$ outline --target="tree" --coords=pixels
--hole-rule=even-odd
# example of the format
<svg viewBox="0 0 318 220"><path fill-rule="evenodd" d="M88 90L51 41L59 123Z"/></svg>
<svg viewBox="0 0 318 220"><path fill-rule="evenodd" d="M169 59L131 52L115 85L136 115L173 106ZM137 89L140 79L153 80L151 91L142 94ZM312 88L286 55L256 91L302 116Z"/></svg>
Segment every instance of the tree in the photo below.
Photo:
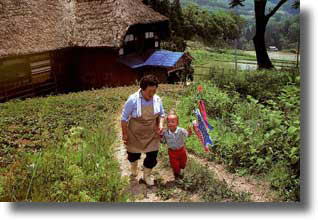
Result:
<svg viewBox="0 0 318 220"><path fill-rule="evenodd" d="M290 0L279 0L278 2L273 9L271 9L266 15L266 8L267 0L254 0L254 5L256 29L255 36L254 34L253 41L256 53L257 61L259 70L260 69L269 69L274 68L274 67L268 55L265 42L265 37L266 27L268 23L270 18L279 10L281 6L285 4L285 3ZM238 6L244 6L244 4L245 0L231 0L229 4L231 8ZM299 8L299 0L291 0L289 1L294 1L294 3L293 7L298 8Z"/></svg>
<svg viewBox="0 0 318 220"><path fill-rule="evenodd" d="M156 11L168 17L170 21L169 25L170 25L169 29L171 30L170 39L162 44L162 45L164 49L168 49L174 51L184 51L186 48L186 42L184 39L184 19L180 2L180 0L176 0L172 1L168 0L143 0L144 4L148 5Z"/></svg>

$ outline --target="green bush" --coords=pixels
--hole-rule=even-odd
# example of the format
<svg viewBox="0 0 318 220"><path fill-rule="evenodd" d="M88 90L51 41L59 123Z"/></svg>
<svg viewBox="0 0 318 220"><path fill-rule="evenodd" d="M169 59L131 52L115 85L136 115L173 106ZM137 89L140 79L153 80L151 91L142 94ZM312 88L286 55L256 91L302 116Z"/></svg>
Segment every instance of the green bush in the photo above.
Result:
<svg viewBox="0 0 318 220"><path fill-rule="evenodd" d="M271 183L272 187L280 193L278 194L284 195L291 200L298 200L299 202L300 193L300 189L299 185L300 185L299 175L295 175L293 170L290 170L289 165L284 162L279 162L273 167L269 173L268 177L267 177Z"/></svg>
<svg viewBox="0 0 318 220"><path fill-rule="evenodd" d="M275 99L280 93L283 87L290 84L295 84L299 86L300 82L300 78L296 74L296 70L288 71L249 71L238 71L236 74L233 70L231 71L222 71L222 69L214 68L210 73L210 78L213 83L219 88L224 89L228 92L232 93L234 91L238 93L243 97L247 97L249 95L263 103L270 99Z"/></svg>
<svg viewBox="0 0 318 220"><path fill-rule="evenodd" d="M275 99L267 98L265 103L261 103L248 93L242 96L237 92L221 88L217 88L215 84L210 81L206 81L197 83L190 87L186 93L189 97L184 97L179 108L180 120L182 125L187 124L189 119L193 118L192 109L196 108L198 99L201 98L205 100L208 115L211 123L216 129L210 133L215 145L213 149L213 153L205 154L196 137L188 138L187 145L189 151L208 158L225 162L230 170L235 171L242 175L247 174L266 176L276 172L274 168L283 161L283 165L288 175L288 181L278 181L281 183L279 192L282 196L283 200L299 200L299 173L300 123L300 90L297 84L279 85L279 92L275 91L268 92L276 95ZM200 95L196 90L198 84L202 85L204 89ZM269 178L274 188L277 188L277 183L274 183L273 178ZM261 93L266 95L266 90ZM259 85L264 81L258 81Z"/></svg>

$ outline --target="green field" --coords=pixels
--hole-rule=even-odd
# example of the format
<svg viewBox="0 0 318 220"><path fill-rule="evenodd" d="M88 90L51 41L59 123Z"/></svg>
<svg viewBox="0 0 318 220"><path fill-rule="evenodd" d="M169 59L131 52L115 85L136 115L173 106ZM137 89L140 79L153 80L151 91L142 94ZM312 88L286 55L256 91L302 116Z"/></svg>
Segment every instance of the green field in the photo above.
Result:
<svg viewBox="0 0 318 220"><path fill-rule="evenodd" d="M127 201L129 196L124 191L128 181L121 178L118 163L114 157L114 150L112 146L116 137L114 133L114 118L118 108L136 87L98 90L41 98L32 98L24 101L14 100L0 104L0 111L1 115L0 122L0 170L0 201L55 201L59 202L78 201L103 201L114 202Z"/></svg>
<svg viewBox="0 0 318 220"><path fill-rule="evenodd" d="M63 95L28 99L24 101L14 100L0 104L0 143L1 149L0 201L13 201L95 202L99 201L112 202L127 202L136 199L128 192L129 180L120 176L119 162L115 157L114 151L119 141L115 132L115 123L122 106L129 95L138 89L134 86L129 87L111 88L74 93ZM215 179L212 174L201 165L193 161L189 161L188 171L184 180L178 183L175 189L183 190L182 201L188 201L188 197L195 193L199 195L202 201L250 201L247 193L234 193L223 183ZM184 90L172 85L160 85L159 94L162 98L167 111L176 106L176 100L183 96ZM163 201L169 197L172 189L165 188L159 181L157 194L161 197ZM166 165L168 161L166 151L161 149L159 157ZM204 186L199 188L198 181L204 181Z"/></svg>
<svg viewBox="0 0 318 220"><path fill-rule="evenodd" d="M187 51L194 57L193 65L202 66L206 66L206 67L218 65L218 63L234 63L236 59L239 64L251 64L256 65L256 57L255 52L251 51L245 51L239 50L235 51L234 49L219 49L207 47L201 44L194 42L188 41L187 44L188 44ZM274 66L280 67L284 67L288 68L296 66L296 54L277 52L269 52L272 61Z"/></svg>
<svg viewBox="0 0 318 220"><path fill-rule="evenodd" d="M110 88L39 98L32 98L22 101L16 99L0 105L0 174L0 201L55 201L59 202L78 201L99 201L116 202L135 200L127 191L129 181L120 175L119 163L114 154L115 146L118 141L114 127L115 119L129 94L137 90L136 86L129 87ZM205 99L209 121L215 129L211 133L215 146L210 154L205 153L194 135L187 142L188 151L196 156L226 165L228 171L240 176L250 176L269 183L277 195L276 201L299 201L300 167L300 76L298 72L279 71L239 71L235 73L229 68L220 67L222 71L209 71L199 80L189 86L183 87L172 85L160 85L158 94L162 97L166 111L176 108L180 118L180 125L186 128L194 117L192 113L199 98ZM203 201L249 201L248 194L235 193L225 184L215 179L212 174L194 160L190 161L186 178L173 188L183 190L185 199L193 193L197 193ZM162 198L168 198L173 195L172 191L159 184L157 194ZM166 151L160 151L160 160L167 161ZM205 89L199 95L196 89L199 84Z"/></svg>

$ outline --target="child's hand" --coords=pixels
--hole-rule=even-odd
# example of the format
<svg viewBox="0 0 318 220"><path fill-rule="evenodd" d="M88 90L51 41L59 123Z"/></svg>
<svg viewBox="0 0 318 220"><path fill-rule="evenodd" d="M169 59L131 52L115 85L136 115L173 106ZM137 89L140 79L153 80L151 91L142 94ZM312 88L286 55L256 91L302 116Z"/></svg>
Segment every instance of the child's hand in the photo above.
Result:
<svg viewBox="0 0 318 220"><path fill-rule="evenodd" d="M163 134L163 127L159 127L161 126L157 127L156 132L159 136L162 136Z"/></svg>
<svg viewBox="0 0 318 220"><path fill-rule="evenodd" d="M161 135L160 136L160 143L165 144L166 144L166 140L163 134Z"/></svg>

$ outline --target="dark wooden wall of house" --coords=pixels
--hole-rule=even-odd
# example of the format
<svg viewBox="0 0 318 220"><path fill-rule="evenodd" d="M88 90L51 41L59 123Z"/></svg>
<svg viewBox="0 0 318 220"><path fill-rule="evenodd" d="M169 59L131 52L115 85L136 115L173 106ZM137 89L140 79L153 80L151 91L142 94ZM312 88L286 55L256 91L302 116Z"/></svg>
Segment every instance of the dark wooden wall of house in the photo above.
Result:
<svg viewBox="0 0 318 220"><path fill-rule="evenodd" d="M118 62L117 61L118 57L117 50L114 50L106 48L74 48L74 68L75 75L78 85L82 89L86 89L108 87L112 87L128 85L134 84L140 77L140 74L132 69Z"/></svg>
<svg viewBox="0 0 318 220"><path fill-rule="evenodd" d="M52 68L52 74L56 77L58 92L65 92L76 91L80 89L76 86L80 83L79 82L76 76L75 70L74 55L74 49L70 48L69 48L57 50L50 52L50 53Z"/></svg>
<svg viewBox="0 0 318 220"><path fill-rule="evenodd" d="M20 97L18 89L23 90L24 88L23 96L29 97L44 93L57 92L61 93L78 91L95 88L123 86L135 84L144 74L152 74L156 75L161 83L167 82L167 70L163 68L155 68L147 67L143 69L135 70L118 62L118 50L106 48L68 48L47 52L45 53L50 61L50 70L45 76L41 81L37 80L37 86L33 82L33 78L30 74L30 70L28 70L28 88L20 87L13 91L12 98L16 97ZM2 84L0 86L0 100L8 100L7 95L1 90ZM28 69L32 59L38 55L31 54L26 63ZM19 83L17 78L17 83Z"/></svg>
<svg viewBox="0 0 318 220"><path fill-rule="evenodd" d="M0 102L15 98L23 98L35 96L39 95L43 95L57 91L56 80L54 72L51 70L56 66L52 66L52 61L51 52L40 52L42 53L37 53L25 55L7 57L0 59Z"/></svg>

